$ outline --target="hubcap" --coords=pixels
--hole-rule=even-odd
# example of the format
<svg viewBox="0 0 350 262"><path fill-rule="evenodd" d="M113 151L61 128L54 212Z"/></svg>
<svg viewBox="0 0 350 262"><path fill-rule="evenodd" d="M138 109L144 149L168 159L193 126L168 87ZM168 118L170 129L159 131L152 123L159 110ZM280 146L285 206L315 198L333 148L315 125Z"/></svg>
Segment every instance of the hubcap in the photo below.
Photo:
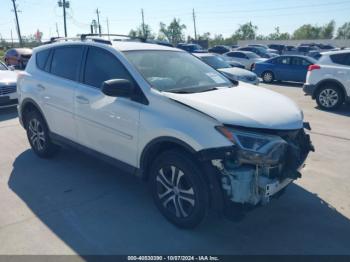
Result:
<svg viewBox="0 0 350 262"><path fill-rule="evenodd" d="M35 146L37 150L43 150L45 142L45 136L44 131L40 123L37 119L33 119L31 120L30 120L28 128L29 136L30 141L31 141L33 146Z"/></svg>
<svg viewBox="0 0 350 262"><path fill-rule="evenodd" d="M265 73L264 76L264 80L267 82L271 82L272 80L272 74L270 73Z"/></svg>
<svg viewBox="0 0 350 262"><path fill-rule="evenodd" d="M330 108L334 106L338 103L339 98L338 94L335 90L331 89L325 89L320 93L319 98L319 100L322 106L327 107L325 108Z"/></svg>
<svg viewBox="0 0 350 262"><path fill-rule="evenodd" d="M171 166L166 168L161 168L158 172L157 179L156 177L157 185L157 194L163 206L168 210L174 214L179 218L185 218L189 216L193 210L195 205L195 196L193 188L191 184L186 177L183 171L174 166Z"/></svg>

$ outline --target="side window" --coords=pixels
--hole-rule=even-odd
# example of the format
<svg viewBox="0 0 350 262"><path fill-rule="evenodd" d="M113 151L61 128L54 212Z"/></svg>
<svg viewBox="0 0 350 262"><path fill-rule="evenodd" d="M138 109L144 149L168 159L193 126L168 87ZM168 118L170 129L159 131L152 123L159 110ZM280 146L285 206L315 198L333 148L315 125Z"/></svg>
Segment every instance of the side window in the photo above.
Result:
<svg viewBox="0 0 350 262"><path fill-rule="evenodd" d="M76 80L78 75L79 67L81 62L83 49L81 46L71 46L65 47L56 48L53 55L51 65L51 73L58 76L71 80Z"/></svg>
<svg viewBox="0 0 350 262"><path fill-rule="evenodd" d="M98 88L100 88L103 82L107 80L116 79L126 79L130 81L134 81L130 75L120 61L112 54L107 51L97 48L89 48L87 56L85 69L83 83Z"/></svg>
<svg viewBox="0 0 350 262"><path fill-rule="evenodd" d="M346 65L350 65L350 54L344 53L340 54L331 55L330 57L333 62L337 64Z"/></svg>
<svg viewBox="0 0 350 262"><path fill-rule="evenodd" d="M289 65L290 63L290 59L291 61L290 57L278 57L280 58L276 59L277 63L280 64Z"/></svg>
<svg viewBox="0 0 350 262"><path fill-rule="evenodd" d="M38 68L45 71L45 67L50 53L51 49L47 49L42 51L41 51L36 54L36 63Z"/></svg>

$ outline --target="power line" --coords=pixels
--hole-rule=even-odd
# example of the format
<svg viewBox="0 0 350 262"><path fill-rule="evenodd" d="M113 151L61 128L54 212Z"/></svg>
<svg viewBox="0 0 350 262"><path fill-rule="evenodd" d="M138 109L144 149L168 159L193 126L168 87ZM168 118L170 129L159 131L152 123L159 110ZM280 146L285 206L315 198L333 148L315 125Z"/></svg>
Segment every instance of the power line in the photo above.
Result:
<svg viewBox="0 0 350 262"><path fill-rule="evenodd" d="M21 47L22 45L22 39L21 35L19 22L18 19L17 9L16 0L12 0L14 10L15 14L17 29L18 36L20 44Z"/></svg>

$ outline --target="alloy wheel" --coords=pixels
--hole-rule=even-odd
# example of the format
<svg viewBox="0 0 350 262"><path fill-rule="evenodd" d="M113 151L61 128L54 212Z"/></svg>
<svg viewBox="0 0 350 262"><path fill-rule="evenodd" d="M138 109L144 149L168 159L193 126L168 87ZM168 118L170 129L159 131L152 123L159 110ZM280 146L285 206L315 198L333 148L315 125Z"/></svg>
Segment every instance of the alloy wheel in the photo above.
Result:
<svg viewBox="0 0 350 262"><path fill-rule="evenodd" d="M164 208L173 214L178 218L185 218L191 215L194 209L196 202L195 193L193 187L191 183L187 178L184 172L175 166L171 165L170 167L163 167L159 170L156 178L157 186L157 195L160 201Z"/></svg>
<svg viewBox="0 0 350 262"><path fill-rule="evenodd" d="M264 72L263 80L268 83L271 82L272 82L273 78L273 77L272 73L268 72L266 72L265 74Z"/></svg>
<svg viewBox="0 0 350 262"><path fill-rule="evenodd" d="M46 140L45 137L45 133L43 128L40 122L35 118L31 119L28 126L29 138L32 144L38 151L42 151L44 149Z"/></svg>
<svg viewBox="0 0 350 262"><path fill-rule="evenodd" d="M324 89L319 95L319 101L323 107L324 106L326 108L331 108L335 106L338 102L339 101L339 97L338 92L337 92L333 89Z"/></svg>

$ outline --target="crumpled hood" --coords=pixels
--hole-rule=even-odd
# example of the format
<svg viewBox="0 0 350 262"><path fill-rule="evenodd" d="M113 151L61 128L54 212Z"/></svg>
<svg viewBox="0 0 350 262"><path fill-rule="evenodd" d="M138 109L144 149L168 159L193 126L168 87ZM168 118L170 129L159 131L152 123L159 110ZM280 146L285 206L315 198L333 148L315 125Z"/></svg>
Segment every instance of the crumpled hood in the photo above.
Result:
<svg viewBox="0 0 350 262"><path fill-rule="evenodd" d="M8 70L0 70L0 86L7 85L11 85L16 84L17 80L17 76L18 74L16 72Z"/></svg>
<svg viewBox="0 0 350 262"><path fill-rule="evenodd" d="M220 89L206 92L189 94L180 94L163 92L163 94L172 99L187 105L200 111L216 119L222 123L231 125L254 128L282 130L293 130L303 128L303 117L301 111L293 101L286 97L278 93L266 89L241 82L238 87Z"/></svg>

